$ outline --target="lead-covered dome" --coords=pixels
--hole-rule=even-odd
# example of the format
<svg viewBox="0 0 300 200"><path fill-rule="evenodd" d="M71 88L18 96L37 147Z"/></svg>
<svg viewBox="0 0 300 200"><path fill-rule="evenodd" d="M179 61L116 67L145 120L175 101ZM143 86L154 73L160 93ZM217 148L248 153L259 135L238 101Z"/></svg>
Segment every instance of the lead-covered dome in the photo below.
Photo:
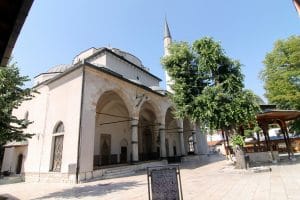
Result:
<svg viewBox="0 0 300 200"><path fill-rule="evenodd" d="M67 64L59 64L61 65L57 65L51 68L46 72L48 73L61 73L65 71L73 65Z"/></svg>

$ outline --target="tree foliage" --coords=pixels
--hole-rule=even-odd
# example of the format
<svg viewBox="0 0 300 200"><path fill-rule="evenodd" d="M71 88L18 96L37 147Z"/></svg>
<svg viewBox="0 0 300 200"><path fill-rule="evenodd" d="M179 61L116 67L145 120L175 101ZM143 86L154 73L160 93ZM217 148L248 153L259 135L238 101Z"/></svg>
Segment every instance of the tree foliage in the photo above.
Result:
<svg viewBox="0 0 300 200"><path fill-rule="evenodd" d="M255 122L255 115L259 108L256 102L256 97L251 91L243 89L243 76L241 72L241 64L237 61L233 60L226 56L224 51L219 43L208 37L196 41L191 45L185 42L173 43L169 48L170 55L163 58L162 63L170 76L174 80L172 100L176 106L176 116L182 118L186 117L199 122L208 126L212 129L233 128L240 125Z"/></svg>
<svg viewBox="0 0 300 200"><path fill-rule="evenodd" d="M284 109L300 109L300 36L292 36L284 40L278 40L275 44L273 50L266 55L264 62L265 67L261 73L261 78L264 82L264 86L266 91L266 96L270 103L276 104L279 108Z"/></svg>
<svg viewBox="0 0 300 200"><path fill-rule="evenodd" d="M14 63L10 66L4 67L0 67L0 146L10 141L21 141L27 138L32 136L32 134L23 133L23 129L27 128L30 123L27 119L19 119L12 114L13 109L18 108L23 101L31 99L32 95L32 90L28 88L24 88L24 82L30 80L25 76L21 76L18 69Z"/></svg>

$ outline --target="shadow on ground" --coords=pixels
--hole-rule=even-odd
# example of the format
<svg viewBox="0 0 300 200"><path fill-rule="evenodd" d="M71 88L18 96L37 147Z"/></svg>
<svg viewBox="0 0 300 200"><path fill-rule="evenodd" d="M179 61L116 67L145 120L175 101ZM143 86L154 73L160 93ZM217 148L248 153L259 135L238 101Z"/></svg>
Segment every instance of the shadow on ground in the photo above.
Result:
<svg viewBox="0 0 300 200"><path fill-rule="evenodd" d="M100 197L106 194L116 192L123 190L129 190L134 187L136 187L143 184L141 184L135 181L130 181L128 182L112 183L102 184L92 185L88 185L84 186L84 183L82 186L78 186L60 191L48 194L48 195L42 197L36 198L36 200L47 199L51 198L58 199L62 198L64 199L68 199L86 197L90 196L91 197L95 196Z"/></svg>
<svg viewBox="0 0 300 200"><path fill-rule="evenodd" d="M0 200L19 200L19 199L10 194L1 194L0 196Z"/></svg>
<svg viewBox="0 0 300 200"><path fill-rule="evenodd" d="M194 161L182 163L180 164L180 168L183 169L193 169L210 164L217 162L226 160L225 156L217 154L210 154L205 157L201 157L203 158L199 161Z"/></svg>

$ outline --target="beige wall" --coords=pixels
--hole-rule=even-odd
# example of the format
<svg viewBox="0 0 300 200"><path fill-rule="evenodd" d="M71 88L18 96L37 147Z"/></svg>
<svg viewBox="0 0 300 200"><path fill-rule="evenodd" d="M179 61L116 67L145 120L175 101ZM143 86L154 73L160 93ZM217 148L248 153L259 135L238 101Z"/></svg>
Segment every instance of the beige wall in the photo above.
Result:
<svg viewBox="0 0 300 200"><path fill-rule="evenodd" d="M1 169L2 173L4 171L9 171L13 173L17 172L16 171L17 164L18 160L18 156L21 154L23 155L23 159L22 164L21 173L24 172L24 166L27 160L26 161L27 155L27 146L15 146L17 147L13 147L5 148L5 151L3 160L3 164Z"/></svg>
<svg viewBox="0 0 300 200"><path fill-rule="evenodd" d="M23 118L27 110L29 114L29 120L34 122L24 131L26 132L35 134L32 138L28 140L28 155L25 160L24 167L24 172L49 172L52 164L51 160L53 148L53 131L55 126L58 121L62 121L65 128L61 172L68 172L68 168L70 164L76 164L77 158L77 145L78 137L81 94L81 86L82 80L81 69L77 69L58 80L48 85L42 85L35 89L39 92L32 100L23 102L19 108L13 111L13 114L19 118Z"/></svg>

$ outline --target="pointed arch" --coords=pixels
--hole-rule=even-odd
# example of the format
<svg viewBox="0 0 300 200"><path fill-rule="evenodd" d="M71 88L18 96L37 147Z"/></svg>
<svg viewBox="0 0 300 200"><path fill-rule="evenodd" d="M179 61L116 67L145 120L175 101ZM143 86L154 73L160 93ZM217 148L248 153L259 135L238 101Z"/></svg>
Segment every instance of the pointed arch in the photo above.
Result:
<svg viewBox="0 0 300 200"><path fill-rule="evenodd" d="M64 136L65 129L64 125L62 121L58 121L55 125L53 129L52 149L52 159L50 171L59 172L61 171L62 159L63 150Z"/></svg>
<svg viewBox="0 0 300 200"><path fill-rule="evenodd" d="M65 128L63 122L62 121L58 121L54 127L53 132L54 133L61 133L65 132Z"/></svg>
<svg viewBox="0 0 300 200"><path fill-rule="evenodd" d="M104 106L109 100L105 101L102 101L108 96L112 95L115 97L119 98L125 106L127 110L130 117L132 117L133 109L132 101L128 95L119 89L110 89L112 90L107 90L99 92L96 96L95 102L96 104L96 111L100 108Z"/></svg>
<svg viewBox="0 0 300 200"><path fill-rule="evenodd" d="M120 143L121 148L123 145L124 147L129 145L128 144L128 143L126 139L124 138L123 138Z"/></svg>
<svg viewBox="0 0 300 200"><path fill-rule="evenodd" d="M126 142L130 140L130 125L131 119L130 111L132 110L129 106L129 100L122 93L117 90L108 90L103 92L97 101L95 110L96 114L95 124L94 155L94 169L96 169L100 166L111 164L116 164L119 162L127 162L127 158L131 158L127 155L127 151L130 156L129 150L127 150L128 142ZM119 144L126 143L126 148L121 149ZM122 154L122 158L120 154Z"/></svg>

